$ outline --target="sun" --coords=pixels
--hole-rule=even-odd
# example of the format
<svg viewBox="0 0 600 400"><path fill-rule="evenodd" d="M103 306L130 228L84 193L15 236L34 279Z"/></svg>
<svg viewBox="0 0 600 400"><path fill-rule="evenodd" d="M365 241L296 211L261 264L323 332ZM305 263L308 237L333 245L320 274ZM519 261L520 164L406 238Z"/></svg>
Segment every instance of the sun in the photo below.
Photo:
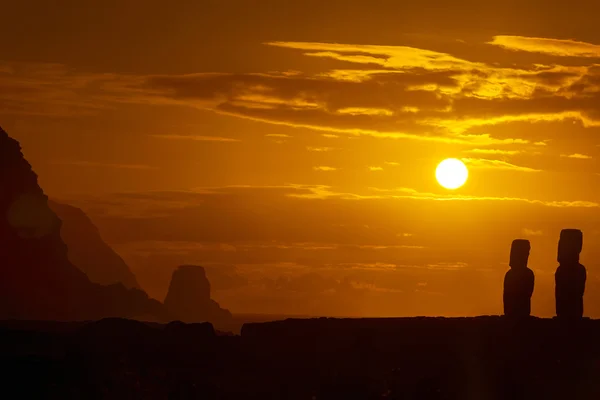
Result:
<svg viewBox="0 0 600 400"><path fill-rule="evenodd" d="M454 158L448 158L439 163L436 169L436 179L440 185L447 189L456 189L464 185L468 177L468 169L462 161Z"/></svg>

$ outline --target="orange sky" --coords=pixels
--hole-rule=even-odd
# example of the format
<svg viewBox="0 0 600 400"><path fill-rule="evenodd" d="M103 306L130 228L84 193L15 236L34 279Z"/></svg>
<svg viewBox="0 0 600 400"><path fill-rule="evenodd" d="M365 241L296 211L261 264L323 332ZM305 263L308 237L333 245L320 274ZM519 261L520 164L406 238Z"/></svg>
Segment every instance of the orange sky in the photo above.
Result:
<svg viewBox="0 0 600 400"><path fill-rule="evenodd" d="M0 30L0 126L20 141L48 196L82 207L100 228L105 239L126 259L150 295L163 299L173 267L184 262L207 266L217 300L234 312L358 315L465 315L501 313L502 278L507 269L510 242L517 237L531 240L530 266L536 273L533 313L552 315L556 246L561 228L580 228L585 233L582 261L588 269L587 314L600 317L600 282L597 269L600 211L598 156L600 152L600 31L595 27L599 6L584 2L455 2L339 1L214 1L165 3L157 1L52 2L20 1L2 6ZM463 159L471 171L467 185L455 191L443 190L434 179L435 165L448 156Z"/></svg>

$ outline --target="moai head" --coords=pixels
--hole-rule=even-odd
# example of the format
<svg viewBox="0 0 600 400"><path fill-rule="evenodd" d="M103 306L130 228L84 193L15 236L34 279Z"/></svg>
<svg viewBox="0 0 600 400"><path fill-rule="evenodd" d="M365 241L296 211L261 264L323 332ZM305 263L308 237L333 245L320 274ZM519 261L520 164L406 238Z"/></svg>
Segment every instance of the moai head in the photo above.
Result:
<svg viewBox="0 0 600 400"><path fill-rule="evenodd" d="M560 237L558 245L558 255L557 259L559 263L579 263L579 255L582 249L582 243L583 239L581 231L576 229L563 229L560 234Z"/></svg>
<svg viewBox="0 0 600 400"><path fill-rule="evenodd" d="M523 239L517 239L512 242L510 255L510 259L509 266L512 268L526 268L530 251L530 241Z"/></svg>

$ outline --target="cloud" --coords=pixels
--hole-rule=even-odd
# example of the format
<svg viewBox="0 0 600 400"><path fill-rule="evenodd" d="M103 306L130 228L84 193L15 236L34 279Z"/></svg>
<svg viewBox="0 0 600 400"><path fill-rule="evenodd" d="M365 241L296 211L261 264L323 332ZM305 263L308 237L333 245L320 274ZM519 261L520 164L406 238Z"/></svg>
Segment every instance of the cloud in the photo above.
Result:
<svg viewBox="0 0 600 400"><path fill-rule="evenodd" d="M334 250L337 249L341 246L337 244L319 243L313 243L309 242L305 243L275 243L271 242L266 244L247 244L239 246L245 249L287 249L285 250L294 249L299 249L309 251Z"/></svg>
<svg viewBox="0 0 600 400"><path fill-rule="evenodd" d="M461 160L470 166L470 167L474 168L487 169L491 169L510 170L524 172L540 172L541 170L532 168L515 165L504 161L496 160L473 158L464 158Z"/></svg>
<svg viewBox="0 0 600 400"><path fill-rule="evenodd" d="M465 150L465 152L469 153L478 154L501 155L513 155L521 153L521 151L519 150L515 150L493 149L476 149L478 148L474 149Z"/></svg>
<svg viewBox="0 0 600 400"><path fill-rule="evenodd" d="M561 154L560 156L564 158L581 159L592 159L592 156L587 155L578 153L573 153L575 154Z"/></svg>
<svg viewBox="0 0 600 400"><path fill-rule="evenodd" d="M549 55L567 57L579 57L600 58L600 45L593 44L579 41L547 38L512 36L507 36L502 35L498 36L494 36L492 41L488 43L510 50L549 54Z"/></svg>
<svg viewBox="0 0 600 400"><path fill-rule="evenodd" d="M290 138L293 136L286 134L267 134L264 136L268 137L285 138Z"/></svg>
<svg viewBox="0 0 600 400"><path fill-rule="evenodd" d="M522 143L527 141L519 138L506 138L501 141L489 140L489 135L460 135L472 128L519 121L534 122L578 118L589 125L595 121L586 114L566 109L548 113L541 103L539 109L516 106L502 114L504 107L490 107L484 103L491 100L505 101L513 99L527 101L546 91L551 94L566 96L569 86L586 74L587 68L553 66L529 70L501 68L454 58L447 70L440 71L427 65L432 52L423 49L411 48L412 53L419 54L425 65L398 66L399 70L345 70L346 74L357 73L361 79L340 78L336 69L331 74L311 75L298 74L291 76L260 74L225 75L221 74L194 74L176 77L152 77L146 82L149 88L165 90L175 100L205 100L213 98L217 105L210 107L216 112L264 122L351 135L361 135L455 143L491 144L500 143ZM362 50L394 56L393 46L359 46ZM297 45L288 43L284 45L293 48L323 48L323 43L304 43ZM354 45L334 45L340 51L355 51ZM464 103L467 98L483 104L476 108ZM490 118L486 113L497 108L501 115ZM445 59L441 52L434 59ZM432 132L431 125L440 128Z"/></svg>
<svg viewBox="0 0 600 400"><path fill-rule="evenodd" d="M176 140L202 141L215 142L238 142L241 140L231 138L214 136L189 135L183 135L169 134L167 135L157 134L155 135L149 135L152 137L161 139Z"/></svg>
<svg viewBox="0 0 600 400"><path fill-rule="evenodd" d="M314 152L328 152L336 149L332 147L316 147L308 146L305 148L309 151Z"/></svg>
<svg viewBox="0 0 600 400"><path fill-rule="evenodd" d="M400 166L400 163L396 162L392 162L386 161L385 164L391 166Z"/></svg>
<svg viewBox="0 0 600 400"><path fill-rule="evenodd" d="M399 264L380 262L376 262L372 263L341 263L337 266L355 270L378 271L395 271L403 269L430 270L454 271L464 269L468 267L468 264L463 262L443 262L420 265L415 265Z"/></svg>
<svg viewBox="0 0 600 400"><path fill-rule="evenodd" d="M218 111L222 113L235 116L251 120L296 128L302 128L311 129L319 131L328 131L353 136L359 136L363 135L377 138L400 139L408 139L426 142L454 144L462 144L483 146L488 145L513 144L526 144L530 142L526 139L514 138L497 138L487 134L465 134L461 133L472 127L468 126L468 122L463 121L462 128L457 130L451 135L444 134L440 135L413 133L398 131L378 130L370 128L338 128L328 125L327 126L295 123L287 120L275 120L264 117L246 115L244 112L228 112ZM442 124L438 127L446 128L443 121L424 120L422 125L433 125ZM326 120L328 116L317 111L310 119L318 120L320 115ZM473 126L486 125L494 124L491 122L481 122L484 120L478 120ZM250 112L247 114L260 114L260 112ZM412 127L418 131L422 129L415 126ZM453 121L448 121L449 128L453 123ZM522 118L518 120L526 120L526 118Z"/></svg>
<svg viewBox="0 0 600 400"><path fill-rule="evenodd" d="M425 68L433 70L447 69L458 66L463 66L470 63L445 53L404 46L388 46L308 42L268 42L267 45L306 51L305 55L313 57L332 58L337 60L361 64L370 64L390 68Z"/></svg>
<svg viewBox="0 0 600 400"><path fill-rule="evenodd" d="M398 249L423 249L427 248L425 246L417 245L390 245L392 246L386 245L359 245L358 248L363 249L377 250Z"/></svg>
<svg viewBox="0 0 600 400"><path fill-rule="evenodd" d="M431 264L427 264L426 267L427 269L440 270L449 270L451 271L456 270L463 269L468 267L468 264L464 262L441 262L439 263Z"/></svg>
<svg viewBox="0 0 600 400"><path fill-rule="evenodd" d="M339 263L338 266L344 268L363 270L372 271L392 271L396 270L399 266L392 263L375 262L371 263Z"/></svg>
<svg viewBox="0 0 600 400"><path fill-rule="evenodd" d="M94 115L104 110L114 108L117 103L127 102L136 103L144 103L148 102L147 92L134 87L143 81L141 77L104 73L95 73L77 72L70 69L66 65L48 63L0 62L0 69L10 72L0 75L0 114L7 114L60 117L85 116Z"/></svg>
<svg viewBox="0 0 600 400"><path fill-rule="evenodd" d="M457 134L460 134L473 128L510 123L517 122L539 123L544 122L562 122L572 120L580 121L586 127L591 127L600 126L600 121L590 117L585 113L578 111L545 112L527 113L522 110L518 113L512 114L507 113L509 110L502 110L502 106L507 103L501 103L497 109L497 113L507 112L505 115L492 116L485 118L474 117L456 118L431 118L423 120L422 123L446 129ZM510 143L516 143L525 144L530 141L523 139L505 139L504 141L498 140L489 142L489 144ZM530 105L537 106L540 112L543 110L542 104L531 101ZM471 110L466 113L474 114L475 110ZM488 102L488 106L494 102ZM514 105L518 105L517 101Z"/></svg>
<svg viewBox="0 0 600 400"><path fill-rule="evenodd" d="M335 171L339 169L335 167L325 166L317 166L312 168L317 171Z"/></svg>
<svg viewBox="0 0 600 400"><path fill-rule="evenodd" d="M203 73L160 75L145 75L82 73L62 65L46 64L0 63L0 69L12 72L0 74L0 114L19 114L53 116L92 115L126 104L167 105L207 110L224 115L288 127L313 129L329 139L345 135L470 145L474 147L528 144L528 139L517 137L497 137L482 131L490 126L513 123L541 123L579 121L586 127L600 127L600 113L596 110L600 99L600 67L593 65L547 65L541 64L501 66L468 60L446 53L408 46L387 46L308 42L268 42L267 46L300 52L310 58L326 58L344 65L316 73ZM494 44L518 46L548 46L550 41L563 52L589 54L595 45L551 39L521 38L497 36ZM210 136L194 136L199 140L209 140ZM237 140L223 137L221 141Z"/></svg>
<svg viewBox="0 0 600 400"><path fill-rule="evenodd" d="M596 202L579 200L575 201L553 201L529 199L514 197L481 196L446 194L439 194L424 192L420 192L411 188L383 189L369 188L376 192L383 193L380 198L410 199L417 200L442 201L498 201L503 202L507 201L514 202L520 202L559 208L595 208L600 207L600 204Z"/></svg>
<svg viewBox="0 0 600 400"><path fill-rule="evenodd" d="M543 231L541 230L536 230L527 228L523 228L522 231L523 235L528 236L541 236L543 235Z"/></svg>
<svg viewBox="0 0 600 400"><path fill-rule="evenodd" d="M307 242L293 243L271 242L266 244L238 244L236 248L245 249L274 249L297 250L315 251L336 250L348 250L355 249L364 250L387 250L410 249L424 249L427 247L420 245L364 245L335 243L323 243Z"/></svg>
<svg viewBox="0 0 600 400"><path fill-rule="evenodd" d="M374 108L368 108L350 107L346 108L338 109L336 113L345 114L355 115L380 116L391 116L395 114L391 110Z"/></svg>
<svg viewBox="0 0 600 400"><path fill-rule="evenodd" d="M383 168L379 166L368 166L368 169L371 171L383 171Z"/></svg>
<svg viewBox="0 0 600 400"><path fill-rule="evenodd" d="M146 240L142 241L137 241L128 244L128 252L141 256L147 256L159 254L172 255L187 255L196 252L236 252L237 248L231 244L223 243L205 242L169 240Z"/></svg>
<svg viewBox="0 0 600 400"><path fill-rule="evenodd" d="M321 135L322 136L326 138L333 138L331 139L339 138L339 135L332 134L328 134L326 133Z"/></svg>
<svg viewBox="0 0 600 400"><path fill-rule="evenodd" d="M111 168L116 169L121 169L144 170L154 170L159 168L151 166L140 164L124 164L106 163L83 161L78 161L61 160L57 161L54 161L53 164L60 165L67 165L85 167Z"/></svg>
<svg viewBox="0 0 600 400"><path fill-rule="evenodd" d="M109 203L99 203L92 197L83 199L75 206L103 209L108 206L105 211L119 211L113 216L118 217L147 216L160 217L173 210L194 209L201 206L206 208L210 204L217 206L225 199L240 199L255 195L257 199L268 198L285 198L313 200L338 199L352 201L387 200L407 199L414 200L463 202L467 201L512 202L519 202L558 208L595 208L600 206L597 202L582 200L565 201L559 200L542 200L511 197L484 196L421 192L411 188L397 188L391 189L371 188L365 193L357 193L337 191L331 186L323 185L311 185L290 184L278 186L252 186L246 185L198 188L192 191L166 192L126 193L113 194ZM69 201L56 199L65 202L70 203ZM324 171L330 171L327 167Z"/></svg>

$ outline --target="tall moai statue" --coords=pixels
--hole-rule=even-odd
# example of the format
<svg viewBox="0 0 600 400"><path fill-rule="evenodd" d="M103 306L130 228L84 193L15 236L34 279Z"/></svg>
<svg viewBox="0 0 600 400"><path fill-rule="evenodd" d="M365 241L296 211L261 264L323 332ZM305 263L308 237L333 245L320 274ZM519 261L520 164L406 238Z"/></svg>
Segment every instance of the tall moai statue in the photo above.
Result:
<svg viewBox="0 0 600 400"><path fill-rule="evenodd" d="M555 287L556 313L559 318L577 319L583 317L583 300L586 278L586 270L584 266L579 263L579 258L582 248L583 236L581 231L576 229L562 229L558 245L558 255L557 260L559 264L555 274Z"/></svg>
<svg viewBox="0 0 600 400"><path fill-rule="evenodd" d="M509 270L505 275L504 284L503 300L504 306L504 314L508 317L526 317L530 315L531 309L531 298L534 288L534 274L532 270L527 267L530 250L530 241L522 239L517 239L512 242L510 255Z"/></svg>

